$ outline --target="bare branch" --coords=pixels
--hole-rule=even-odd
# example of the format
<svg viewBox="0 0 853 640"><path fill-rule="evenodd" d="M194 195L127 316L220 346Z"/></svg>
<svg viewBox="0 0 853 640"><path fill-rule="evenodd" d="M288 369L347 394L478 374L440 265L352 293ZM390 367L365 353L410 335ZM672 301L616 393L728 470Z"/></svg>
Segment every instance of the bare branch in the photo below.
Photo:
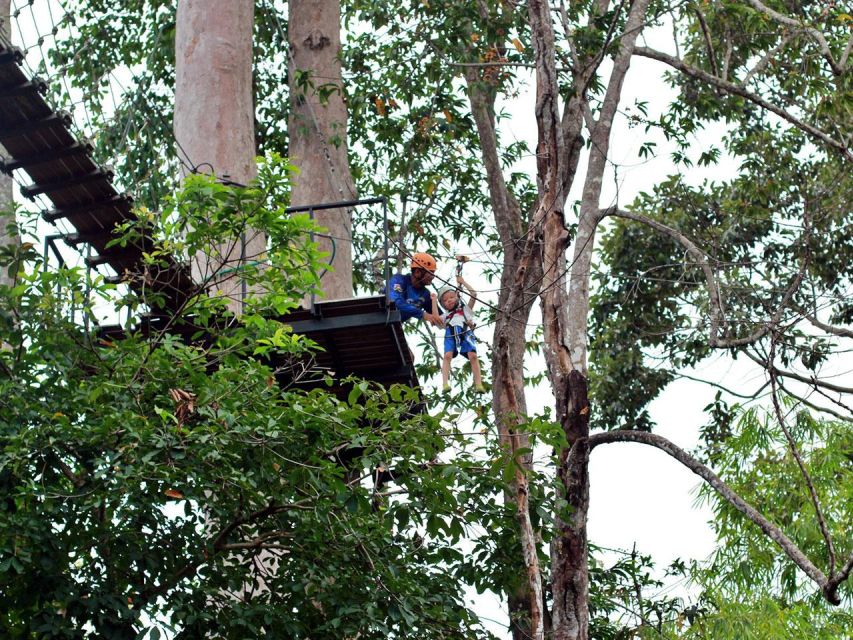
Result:
<svg viewBox="0 0 853 640"><path fill-rule="evenodd" d="M258 536L252 539L241 542L224 544L218 547L223 550L229 550L259 548L263 548L267 549L276 547L289 550L291 549L269 541L284 538L288 538L293 536L293 532L288 530L274 530Z"/></svg>
<svg viewBox="0 0 853 640"><path fill-rule="evenodd" d="M817 405L809 401L805 398L793 392L789 389L779 382L779 388L787 395L795 399L804 405L816 411L826 413L840 420L853 423L853 419L849 415L845 416L829 408Z"/></svg>
<svg viewBox="0 0 853 640"><path fill-rule="evenodd" d="M853 388L833 384L819 379L814 376L810 377L804 376L790 371L774 368L777 375L804 383L812 386L818 389L818 387L842 394L853 394ZM769 369L771 365L765 358L762 358L748 351L743 351L748 357L763 367Z"/></svg>
<svg viewBox="0 0 853 640"><path fill-rule="evenodd" d="M850 55L853 50L853 34L851 34L844 51L840 59L839 64L842 69L846 69L847 63Z"/></svg>
<svg viewBox="0 0 853 640"><path fill-rule="evenodd" d="M572 135L567 133L567 129L577 127L576 137L579 133L580 127L574 120L566 117L580 110L590 135L594 131L595 121L588 100L582 95L575 93L568 104L564 107L564 113L561 125L564 131L564 148L568 148ZM564 1L560 1L560 16L574 70L574 83L577 88L582 86L586 83L580 80L580 71L583 66L578 55L574 40L574 32L571 26ZM564 192L568 186L567 182L564 178ZM572 176L575 171L571 170Z"/></svg>
<svg viewBox="0 0 853 640"><path fill-rule="evenodd" d="M636 47L635 54L663 62L689 76L695 78L732 94L740 96L770 112L774 113L796 127L821 141L830 147L840 151L845 159L853 161L853 152L844 142L838 141L819 129L799 119L784 109L747 90L742 86L714 76L702 70L687 64L679 59L659 51L645 47Z"/></svg>
<svg viewBox="0 0 853 640"><path fill-rule="evenodd" d="M839 327L826 324L818 320L817 318L810 314L804 314L805 316L814 326L823 330L830 334L847 338L853 338L853 330L843 327Z"/></svg>
<svg viewBox="0 0 853 640"><path fill-rule="evenodd" d="M810 496L818 521L819 527L826 543L829 557L829 571L830 575L834 574L836 561L835 550L826 522L815 487L793 438L787 427L779 402L776 375L774 367L775 357L775 338L771 343L769 358L770 366L768 371L771 387L771 397L775 415L778 423L787 441L791 453L801 473L808 489Z"/></svg>
<svg viewBox="0 0 853 640"><path fill-rule="evenodd" d="M782 550L807 576L819 586L829 602L835 605L841 604L834 590L830 591L831 582L824 573L819 570L799 548L779 527L773 524L718 477L711 469L667 439L657 434L633 430L617 430L592 435L589 439L590 450L601 444L617 442L634 442L655 447L671 456L704 480L725 500L760 528L763 533L777 544Z"/></svg>
<svg viewBox="0 0 853 640"><path fill-rule="evenodd" d="M785 33L778 44L766 53L744 77L741 82L741 85L746 86L754 76L764 70L773 58L785 48L793 37L793 33Z"/></svg>
<svg viewBox="0 0 853 640"><path fill-rule="evenodd" d="M802 261L802 262L799 270L792 280L776 309L770 318L761 325L757 330L746 336L739 338L729 338L722 340L716 340L712 339L712 346L723 347L734 347L752 344L771 332L779 323L785 310L788 306L793 296L797 291L802 283L808 263L808 257Z"/></svg>
<svg viewBox="0 0 853 640"><path fill-rule="evenodd" d="M726 46L723 63L721 78L727 81L729 74L731 60L733 52L733 38L729 37L730 36L728 28L726 30Z"/></svg>
<svg viewBox="0 0 853 640"><path fill-rule="evenodd" d="M778 12L768 7L758 0L746 0L750 5L758 11L773 19L778 23L794 28L809 35L819 46L822 56L826 59L835 75L840 77L844 72L844 68L839 66L833 57L823 33L813 27L806 25L800 21L789 17Z"/></svg>
<svg viewBox="0 0 853 640"><path fill-rule="evenodd" d="M221 547L223 551L229 551L253 549L274 550L278 550L286 552L292 551L292 548L285 545L274 543L268 543L262 542L250 541L248 542L226 544Z"/></svg>
<svg viewBox="0 0 853 640"><path fill-rule="evenodd" d="M756 399L769 384L769 382L766 382L754 392L750 394L743 394L735 391L725 386L718 383L679 372L677 376L681 378L709 385L719 389L733 396L745 399L752 400Z"/></svg>
<svg viewBox="0 0 853 640"><path fill-rule="evenodd" d="M488 62L449 62L448 64L451 66L463 68L479 68L502 67L512 67L535 68L533 63L502 61L490 61Z"/></svg>
<svg viewBox="0 0 853 640"><path fill-rule="evenodd" d="M700 24L705 42L708 57L712 72L715 76L719 76L719 71L717 66L715 53L712 41L711 34L706 21L704 15L697 5L693 5L693 10L695 13Z"/></svg>

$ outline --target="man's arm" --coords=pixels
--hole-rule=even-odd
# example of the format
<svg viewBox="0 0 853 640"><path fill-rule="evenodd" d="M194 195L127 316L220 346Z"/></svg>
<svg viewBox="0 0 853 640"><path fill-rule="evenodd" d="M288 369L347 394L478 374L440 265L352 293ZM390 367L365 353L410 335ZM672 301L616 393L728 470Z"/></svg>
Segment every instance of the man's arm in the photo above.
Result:
<svg viewBox="0 0 853 640"><path fill-rule="evenodd" d="M439 311L438 306L437 294L434 292L430 292L431 307L430 312L424 313L423 319L438 327L444 327L444 322Z"/></svg>
<svg viewBox="0 0 853 640"><path fill-rule="evenodd" d="M389 285L390 287L389 297L399 311L411 317L419 319L424 319L425 310L408 302L405 296L406 290L406 284L402 276L398 274L391 278Z"/></svg>

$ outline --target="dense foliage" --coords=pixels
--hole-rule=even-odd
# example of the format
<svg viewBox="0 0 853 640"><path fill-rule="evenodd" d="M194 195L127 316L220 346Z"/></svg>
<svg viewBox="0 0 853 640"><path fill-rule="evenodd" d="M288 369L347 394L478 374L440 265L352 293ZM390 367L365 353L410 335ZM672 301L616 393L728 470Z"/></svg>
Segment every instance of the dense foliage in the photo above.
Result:
<svg viewBox="0 0 853 640"><path fill-rule="evenodd" d="M464 605L459 576L471 572L470 558L457 545L471 528L495 525L504 517L492 471L462 454L446 465L440 458L449 446L464 446L464 437L415 409L421 401L416 391L399 387L386 390L356 380L342 399L323 389L298 391L294 364L310 356L312 345L272 318L292 307L300 295L316 286L318 255L307 239L308 218L282 216L273 204L283 202L286 166L263 164L259 183L247 189L229 188L198 177L164 209L158 225L163 237L161 250L195 252L211 242L238 237L243 225L265 229L272 241L268 268L257 268L251 277L260 291L239 319L227 316L223 298L199 296L171 324L193 323L185 338L128 324L123 339L86 332L80 314L119 314L124 305L153 304L96 280L86 298L86 274L80 269L45 271L36 259L25 262L14 287L0 290L6 347L0 354L0 477L3 499L0 514L0 625L6 638L132 638L172 627L187 639L215 632L216 637L479 637L487 635ZM393 468L395 484L376 484L373 475ZM142 210L139 223L151 226L153 216ZM494 545L484 537L479 557ZM131 227L120 241L133 241Z"/></svg>

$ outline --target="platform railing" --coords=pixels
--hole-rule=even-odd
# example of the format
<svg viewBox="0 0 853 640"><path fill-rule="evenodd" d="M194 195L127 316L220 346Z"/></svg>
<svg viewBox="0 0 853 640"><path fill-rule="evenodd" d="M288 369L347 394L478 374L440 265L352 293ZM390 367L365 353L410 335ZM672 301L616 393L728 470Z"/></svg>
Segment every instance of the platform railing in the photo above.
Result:
<svg viewBox="0 0 853 640"><path fill-rule="evenodd" d="M361 206L382 204L383 261L383 270L384 292L387 307L389 298L391 272L389 250L389 231L387 197L378 197L349 200L318 204L303 205L288 207L285 211L290 214L297 213L308 213L309 217L313 220L316 211L335 209L349 209ZM316 294L312 294L310 301L312 312L316 302ZM313 243L315 235L312 231L311 238ZM330 265L334 262L333 258Z"/></svg>

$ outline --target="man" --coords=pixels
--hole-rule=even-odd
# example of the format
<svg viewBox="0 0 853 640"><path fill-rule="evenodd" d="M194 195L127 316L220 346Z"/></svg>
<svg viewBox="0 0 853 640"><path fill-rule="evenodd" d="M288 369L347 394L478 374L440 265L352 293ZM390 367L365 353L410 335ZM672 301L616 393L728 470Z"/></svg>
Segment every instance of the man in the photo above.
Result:
<svg viewBox="0 0 853 640"><path fill-rule="evenodd" d="M400 312L403 321L413 318L422 319L438 327L443 327L443 322L438 313L433 313L432 298L426 287L433 281L436 268L436 260L428 253L414 253L411 260L411 271L410 275L396 274L390 279L390 298Z"/></svg>

